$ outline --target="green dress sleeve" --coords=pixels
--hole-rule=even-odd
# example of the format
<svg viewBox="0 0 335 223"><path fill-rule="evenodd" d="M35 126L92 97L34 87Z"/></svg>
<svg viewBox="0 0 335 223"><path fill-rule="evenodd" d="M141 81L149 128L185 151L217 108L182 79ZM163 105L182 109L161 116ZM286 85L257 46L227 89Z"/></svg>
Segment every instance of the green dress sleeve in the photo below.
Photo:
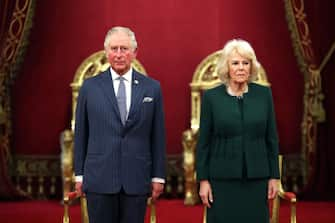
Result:
<svg viewBox="0 0 335 223"><path fill-rule="evenodd" d="M200 120L199 135L196 150L196 167L197 181L206 180L209 178L209 159L211 139L213 128L213 120L212 107L208 95L209 97L208 92L204 92L202 99L201 106Z"/></svg>
<svg viewBox="0 0 335 223"><path fill-rule="evenodd" d="M270 178L276 179L280 179L279 169L278 156L279 152L278 145L278 136L277 132L275 114L272 96L271 90L272 89L268 88L268 98L269 108L267 120L266 136L267 152L269 164L270 172Z"/></svg>

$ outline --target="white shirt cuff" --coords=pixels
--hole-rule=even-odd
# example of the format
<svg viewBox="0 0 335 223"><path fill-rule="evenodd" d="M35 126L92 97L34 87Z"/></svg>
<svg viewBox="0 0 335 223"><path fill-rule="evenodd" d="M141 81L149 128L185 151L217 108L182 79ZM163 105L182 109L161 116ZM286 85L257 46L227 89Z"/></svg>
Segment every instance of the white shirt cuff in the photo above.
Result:
<svg viewBox="0 0 335 223"><path fill-rule="evenodd" d="M165 183L165 179L161 178L155 178L157 177L153 178L152 177L152 182L162 183L163 184ZM79 176L75 176L75 182L83 182L83 176L81 175L77 175Z"/></svg>
<svg viewBox="0 0 335 223"><path fill-rule="evenodd" d="M165 183L165 179L161 178L154 177L153 179L152 177L152 182L155 182L164 184Z"/></svg>
<svg viewBox="0 0 335 223"><path fill-rule="evenodd" d="M75 176L75 182L83 182L83 176L81 175L77 175L79 176Z"/></svg>

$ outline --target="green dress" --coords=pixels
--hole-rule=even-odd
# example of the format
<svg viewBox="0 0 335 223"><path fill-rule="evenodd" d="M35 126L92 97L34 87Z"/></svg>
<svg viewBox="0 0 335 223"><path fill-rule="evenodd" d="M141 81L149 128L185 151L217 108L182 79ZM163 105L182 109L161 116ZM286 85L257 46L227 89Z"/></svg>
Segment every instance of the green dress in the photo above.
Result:
<svg viewBox="0 0 335 223"><path fill-rule="evenodd" d="M241 223L249 222L262 223L269 222L269 214L267 202L267 183L270 178L279 178L278 155L278 138L276 128L274 110L271 91L270 88L251 83L248 86L248 92L244 94L242 98L229 95L225 85L221 85L215 88L206 91L203 96L201 108L200 127L200 132L197 148L196 162L197 180L208 180L211 184L214 200L212 207L207 210L207 223Z"/></svg>

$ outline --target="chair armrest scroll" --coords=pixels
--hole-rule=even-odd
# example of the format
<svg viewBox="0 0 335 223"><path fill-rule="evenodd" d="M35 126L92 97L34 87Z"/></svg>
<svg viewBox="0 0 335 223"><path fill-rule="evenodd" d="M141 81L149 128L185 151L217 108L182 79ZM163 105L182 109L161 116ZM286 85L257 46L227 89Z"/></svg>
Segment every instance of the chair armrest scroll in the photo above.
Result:
<svg viewBox="0 0 335 223"><path fill-rule="evenodd" d="M296 202L296 195L292 192L290 192L280 191L278 194L279 197L285 200L292 202Z"/></svg>

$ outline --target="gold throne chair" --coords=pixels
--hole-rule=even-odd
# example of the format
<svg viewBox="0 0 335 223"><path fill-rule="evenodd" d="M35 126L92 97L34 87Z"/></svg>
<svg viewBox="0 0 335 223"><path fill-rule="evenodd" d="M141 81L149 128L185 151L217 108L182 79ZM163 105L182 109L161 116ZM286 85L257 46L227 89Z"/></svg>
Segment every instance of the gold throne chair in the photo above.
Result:
<svg viewBox="0 0 335 223"><path fill-rule="evenodd" d="M64 130L61 134L60 140L61 148L61 166L62 170L63 190L63 198L64 210L63 223L70 223L69 212L69 203L77 197L76 193L73 192L75 183L75 179L73 167L74 138L75 118L75 113L77 101L78 94L81 87L85 79L96 75L101 72L105 70L110 66L105 55L105 51L102 50L92 54L83 61L78 68L75 73L73 81L70 85L72 89L72 112L71 125L70 129ZM86 197L80 197L82 223L88 223L88 218L86 201ZM133 68L142 73L147 74L143 66L139 61L135 59L132 64ZM150 222L155 223L156 221L155 207L149 200L150 210Z"/></svg>
<svg viewBox="0 0 335 223"><path fill-rule="evenodd" d="M183 156L184 182L185 186L184 197L185 195L184 204L187 205L191 205L198 204L200 201L198 194L198 185L196 181L195 159L196 149L200 119L201 99L203 91L218 86L221 82L216 70L217 63L221 53L220 50L211 54L201 61L201 63L197 66L190 84L191 92L191 113L190 128L184 131L182 136ZM279 218L279 214L280 198L289 201L291 205L291 223L296 223L296 197L294 193L284 191L280 180L280 186L279 184L280 191L274 200L272 206L272 214L271 223L277 223ZM265 86L270 86L264 69L261 67L260 71L258 75L258 80L254 82ZM280 163L280 172L281 170L282 156L279 157ZM206 222L204 217L204 223ZM204 215L205 218L206 213Z"/></svg>

